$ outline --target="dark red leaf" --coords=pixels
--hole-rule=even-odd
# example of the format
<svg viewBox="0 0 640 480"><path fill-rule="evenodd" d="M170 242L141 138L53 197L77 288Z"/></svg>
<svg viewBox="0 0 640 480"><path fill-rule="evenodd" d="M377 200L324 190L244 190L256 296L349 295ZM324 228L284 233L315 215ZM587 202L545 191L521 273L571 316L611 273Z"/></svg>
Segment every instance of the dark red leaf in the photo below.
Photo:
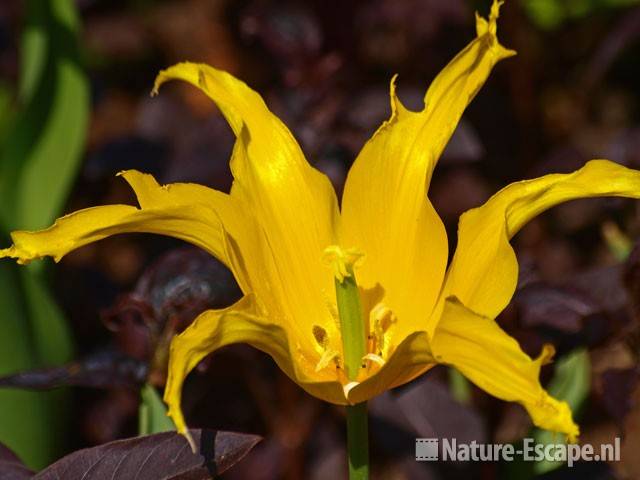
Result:
<svg viewBox="0 0 640 480"><path fill-rule="evenodd" d="M412 448L416 437L441 438L456 438L459 442L486 441L487 431L484 421L476 410L471 406L464 405L455 400L446 385L437 380L433 379L433 375L426 375L397 392L387 393L374 398L369 404L372 421L371 431L379 445L389 452L402 455Z"/></svg>
<svg viewBox="0 0 640 480"><path fill-rule="evenodd" d="M540 283L524 286L516 294L514 300L520 314L520 321L524 327L537 327L542 326L568 333L578 333L581 329L585 318L600 312L601 308L590 296L576 289L565 287L558 287Z"/></svg>
<svg viewBox="0 0 640 480"><path fill-rule="evenodd" d="M625 264L623 277L625 286L629 295L632 308L636 319L640 317L640 243L636 242L632 251Z"/></svg>
<svg viewBox="0 0 640 480"><path fill-rule="evenodd" d="M8 447L0 443L0 480L24 480L32 478L33 474Z"/></svg>
<svg viewBox="0 0 640 480"><path fill-rule="evenodd" d="M102 351L91 355L79 361L75 361L61 367L40 369L22 372L0 378L0 387L7 387L38 390L46 390L63 386L79 386L99 388L127 387L138 388L146 379L148 368L146 364L116 351Z"/></svg>
<svg viewBox="0 0 640 480"><path fill-rule="evenodd" d="M602 388L602 403L606 410L615 420L621 424L633 406L633 397L632 395L640 380L640 370L637 368L628 368L626 369L610 369L603 372L601 376Z"/></svg>
<svg viewBox="0 0 640 480"><path fill-rule="evenodd" d="M34 480L103 480L120 479L143 480L205 480L222 473L238 462L261 440L260 436L239 433L193 429L191 433L199 450L197 454L192 453L187 441L175 431L116 441L95 447L77 451L61 459L33 477Z"/></svg>

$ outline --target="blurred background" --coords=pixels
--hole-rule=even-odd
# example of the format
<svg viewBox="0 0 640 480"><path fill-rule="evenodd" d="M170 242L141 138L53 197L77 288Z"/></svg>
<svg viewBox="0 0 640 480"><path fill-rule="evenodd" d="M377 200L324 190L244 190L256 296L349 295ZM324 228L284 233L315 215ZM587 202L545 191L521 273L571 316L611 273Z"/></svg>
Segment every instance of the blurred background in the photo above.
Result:
<svg viewBox="0 0 640 480"><path fill-rule="evenodd" d="M115 174L130 167L154 174L161 183L192 181L228 191L231 183L228 162L234 138L212 103L191 86L171 84L156 99L148 96L157 71L181 60L200 61L234 73L256 89L295 134L310 162L329 176L340 193L348 167L371 134L389 115L388 84L397 72L399 96L410 107L419 108L429 82L474 35L474 10L487 14L490 1L449 0L295 1L255 0L1 0L0 9L0 227L5 247L10 230L42 228L64 213L99 204L135 203L131 191ZM585 463L571 469L552 463L416 463L415 437L456 437L460 441L518 442L527 435L548 443L555 438L534 428L522 407L493 399L444 366L371 402L372 461L374 479L501 478L640 478L640 324L640 251L633 250L640 231L637 201L599 199L570 202L535 219L513 240L522 270L517 295L498 321L533 356L546 341L557 346L556 363L543 368L544 385L575 408L583 442L604 443L622 436L622 461ZM230 274L212 258L173 239L148 235L126 235L96 243L67 256L57 266L48 261L20 268L6 261L0 263L0 405L0 439L36 470L73 450L131 436L168 429L159 398L164 383L168 340L204 309L229 305L241 295ZM640 3L636 0L508 0L499 23L500 41L519 55L500 63L466 113L437 168L429 194L446 225L453 252L458 217L509 182L553 172L570 172L592 158L605 158L640 169ZM205 360L186 382L183 407L190 425L263 435L263 443L224 476L230 479L342 479L346 470L343 410L305 395L264 354L243 346L232 346Z"/></svg>

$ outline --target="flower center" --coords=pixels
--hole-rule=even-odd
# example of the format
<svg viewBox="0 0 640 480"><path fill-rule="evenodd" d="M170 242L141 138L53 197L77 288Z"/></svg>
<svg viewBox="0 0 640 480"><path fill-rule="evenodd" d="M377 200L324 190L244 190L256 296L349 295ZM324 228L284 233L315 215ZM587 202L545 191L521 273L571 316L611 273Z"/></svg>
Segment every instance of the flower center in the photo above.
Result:
<svg viewBox="0 0 640 480"><path fill-rule="evenodd" d="M390 331L396 322L396 318L391 309L381 302L377 301L363 310L360 290L357 283L354 271L362 262L363 254L356 249L345 249L339 246L334 245L325 249L323 258L325 263L333 269L336 297L336 304L329 307L340 332L343 350L343 359L337 350L338 346L330 341L329 334L325 328L314 325L312 331L317 344L322 352L316 366L316 373L334 363L337 369L344 368L347 379L352 382L358 381L359 374L364 371L367 376L384 365L394 349L389 341ZM368 312L368 323L364 320Z"/></svg>
<svg viewBox="0 0 640 480"><path fill-rule="evenodd" d="M367 352L366 332L363 311L358 287L355 275L354 268L364 255L355 249L344 249L338 246L330 246L324 251L325 261L333 268L336 297L343 348L344 365L347 377L350 381L356 381L360 370L363 366L363 360Z"/></svg>

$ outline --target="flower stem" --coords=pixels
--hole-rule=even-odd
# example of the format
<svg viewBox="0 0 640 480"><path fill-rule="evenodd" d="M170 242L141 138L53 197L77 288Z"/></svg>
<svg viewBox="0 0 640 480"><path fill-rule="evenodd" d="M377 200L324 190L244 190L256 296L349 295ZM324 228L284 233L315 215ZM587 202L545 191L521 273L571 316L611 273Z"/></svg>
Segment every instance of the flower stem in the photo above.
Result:
<svg viewBox="0 0 640 480"><path fill-rule="evenodd" d="M343 354L346 373L350 381L356 381L366 352L366 334L363 313L358 288L352 266L347 267L348 276L335 280L336 293L343 343ZM366 401L358 404L346 407L349 480L367 480L369 476L368 427L367 407Z"/></svg>
<svg viewBox="0 0 640 480"><path fill-rule="evenodd" d="M365 401L355 405L346 407L348 460L349 466L349 480L367 480L369 476L368 428L367 406Z"/></svg>

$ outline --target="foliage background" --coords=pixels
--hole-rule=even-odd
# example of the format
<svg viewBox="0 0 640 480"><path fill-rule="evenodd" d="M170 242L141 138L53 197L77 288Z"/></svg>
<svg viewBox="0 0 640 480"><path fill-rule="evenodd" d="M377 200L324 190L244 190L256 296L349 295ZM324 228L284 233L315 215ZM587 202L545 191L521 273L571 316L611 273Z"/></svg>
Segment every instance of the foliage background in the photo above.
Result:
<svg viewBox="0 0 640 480"><path fill-rule="evenodd" d="M405 103L417 108L430 79L473 37L473 10L487 11L489 2L419 0L329 1L221 0L4 0L0 5L0 213L3 237L12 229L44 227L62 213L89 206L116 202L133 203L132 195L114 173L131 167L152 173L162 182L193 181L226 190L231 182L227 164L233 136L212 104L193 88L172 84L157 99L148 97L157 71L181 60L202 61L237 74L264 95L269 105L291 127L311 162L330 176L338 191L359 148L388 114L388 81L399 73L399 94ZM638 301L640 289L636 254L629 255L640 229L636 203L605 199L573 202L552 210L527 226L514 240L522 271L518 294L498 321L533 355L546 340L558 345L558 362L543 372L552 390L578 408L584 442L600 443L624 432L622 462L585 464L570 470L551 465L421 465L412 460L414 437L443 436L514 443L529 433L551 442L542 432L533 432L523 410L488 397L445 368L437 368L421 380L371 402L374 472L380 478L502 478L535 476L552 469L553 478L640 478L640 418ZM89 373L79 386L38 393L10 388L0 390L0 440L16 450L29 465L40 468L67 451L165 427L152 420L159 404L150 385L163 386L167 335L187 324L201 307L228 305L239 294L228 274L215 263L167 238L134 235L109 239L76 252L54 267L48 261L27 269L0 263L0 374L62 365L74 358ZM603 157L640 169L640 8L635 0L508 0L498 29L501 41L519 55L500 64L468 110L434 176L430 195L448 230L453 248L458 214L481 203L507 182L551 172L569 172L591 158ZM187 385L185 407L192 425L259 433L267 439L227 476L231 478L341 478L344 466L342 411L307 397L260 353L241 347L226 348L204 363ZM120 354L137 363L123 374ZM39 386L52 386L52 371L47 370ZM144 401L143 421L137 421L140 398Z"/></svg>

